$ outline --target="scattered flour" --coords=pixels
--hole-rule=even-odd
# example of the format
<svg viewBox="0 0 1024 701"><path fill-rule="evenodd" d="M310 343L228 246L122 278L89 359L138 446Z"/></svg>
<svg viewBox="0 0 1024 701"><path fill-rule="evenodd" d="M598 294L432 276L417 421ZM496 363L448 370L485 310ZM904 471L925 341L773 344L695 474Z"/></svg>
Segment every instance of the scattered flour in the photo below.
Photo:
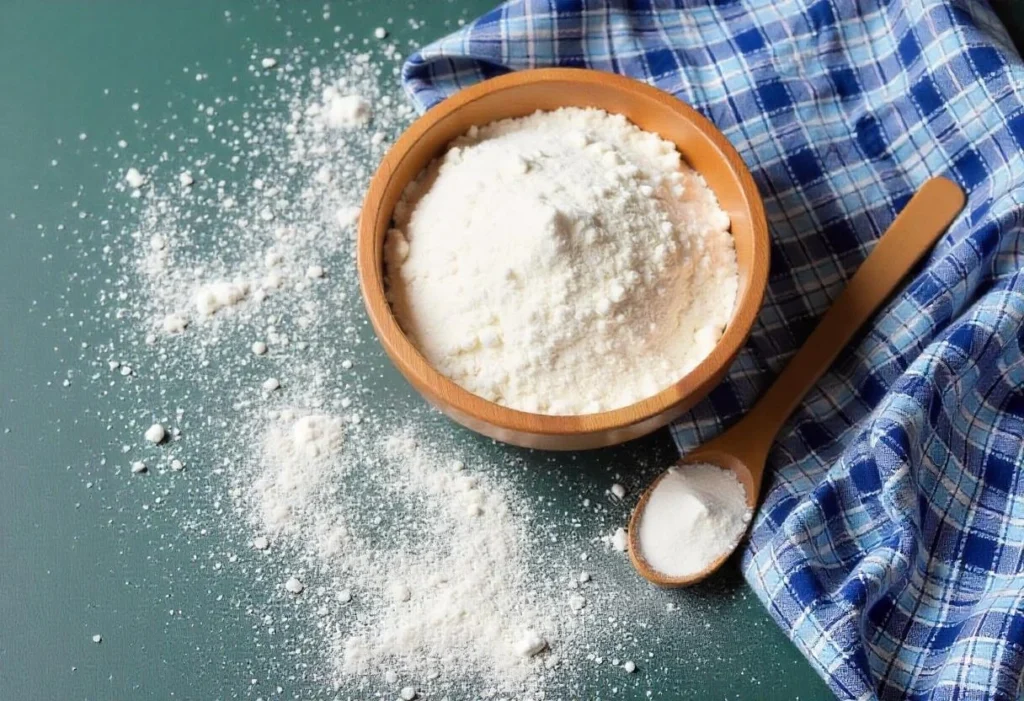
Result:
<svg viewBox="0 0 1024 701"><path fill-rule="evenodd" d="M533 659L546 648L565 649L573 638L573 621L561 612L558 598L531 576L525 548L531 540L502 491L472 475L450 469L448 461L434 455L411 435L397 435L384 440L384 454L391 468L383 474L396 499L412 500L427 509L433 535L415 551L397 551L380 554L381 570L363 586L371 591L384 587L391 589L389 602L376 612L375 620L341 638L342 673L362 674L396 664L408 671L427 675L432 669L461 669L509 692L545 668Z"/></svg>
<svg viewBox="0 0 1024 701"><path fill-rule="evenodd" d="M255 485L263 526L271 533L299 528L301 515L307 509L317 507L314 491L323 481L330 479L327 461L338 451L344 442L343 422L337 417L314 414L298 417L289 409L278 414L279 419L267 429L260 456L266 468Z"/></svg>
<svg viewBox="0 0 1024 701"><path fill-rule="evenodd" d="M674 145L629 123L625 118L592 109L570 108L471 128L407 188L395 211L395 227L386 236L385 255L389 299L402 329L437 369L474 394L517 409L550 414L584 414L619 408L647 398L678 380L709 354L732 316L739 278L729 219L701 176L685 165Z"/></svg>
<svg viewBox="0 0 1024 701"><path fill-rule="evenodd" d="M724 554L732 550L745 532L751 517L744 488L733 472L712 464L700 463L670 468L651 494L639 524L638 543L642 555L654 569L668 576L687 576L701 571Z"/></svg>
<svg viewBox="0 0 1024 701"><path fill-rule="evenodd" d="M346 207L339 210L336 215L336 220L339 226L343 228L349 228L354 232L361 211L359 207Z"/></svg>
<svg viewBox="0 0 1024 701"><path fill-rule="evenodd" d="M345 583L338 600L348 602L354 589L373 605L358 618L340 626L333 636L339 679L384 674L394 666L422 677L438 670L485 679L489 685L509 691L530 687L547 668L533 659L546 648L565 650L573 640L575 623L562 610L560 596L532 577L526 549L531 538L507 497L499 488L460 468L406 431L349 443L344 420L331 414L306 414L285 408L270 420L257 453L259 476L248 490L257 528L276 537L288 537L336 579ZM369 494L377 494L391 511L412 509L418 518L386 527L379 518L369 518L363 503ZM359 464L368 450L379 459L371 472L361 470ZM253 547L270 546L265 535Z"/></svg>
<svg viewBox="0 0 1024 701"><path fill-rule="evenodd" d="M594 506L569 515L536 497L517 457L477 450L408 394L381 385L382 358L365 322L352 257L363 189L387 145L413 115L381 65L327 44L314 62L304 49L274 53L282 70L260 72L264 46L249 55L252 90L184 108L175 121L139 123L143 132L109 148L131 156L145 188L127 183L122 169L112 175L113 200L102 238L87 237L94 280L103 281L91 332L115 334L114 342L94 338L81 357L93 365L97 401L112 400L103 418L128 460L150 465L146 479L135 479L114 512L144 524L155 560L169 560L161 511L202 558L175 576L206 592L218 588L220 575L231 571L230 600L252 617L254 657L246 662L265 699L278 684L313 698L394 698L406 685L425 698L579 698L578 680L592 654L642 645L636 616L622 606L620 585L634 580L623 560L595 549L588 569L613 564L619 579L604 572L586 587L585 605L576 611L579 560L600 528L622 516L627 505L597 500L606 482L593 483ZM173 457L137 439L155 415L174 428ZM101 464L85 469L90 496L104 498L103 480L126 479L126 471ZM588 488L576 476L555 476L561 489ZM190 136L198 132L216 141L209 152ZM312 265L327 271L324 279L306 277ZM262 391L265 378L277 379L274 390ZM183 149L162 154L171 140Z"/></svg>

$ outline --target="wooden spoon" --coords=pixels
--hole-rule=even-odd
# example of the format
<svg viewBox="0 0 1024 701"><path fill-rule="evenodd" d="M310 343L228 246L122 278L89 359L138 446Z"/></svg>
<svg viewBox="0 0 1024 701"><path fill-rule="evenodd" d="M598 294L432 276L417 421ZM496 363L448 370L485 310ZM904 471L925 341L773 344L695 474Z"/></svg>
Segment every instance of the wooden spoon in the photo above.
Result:
<svg viewBox="0 0 1024 701"><path fill-rule="evenodd" d="M791 413L857 331L894 290L908 271L924 254L965 205L965 196L956 184L941 176L926 182L905 207L882 237L812 333L773 384L746 416L728 430L684 457L680 464L710 463L733 471L746 490L747 503L751 510L756 508L768 453L776 435ZM651 494L668 472L654 480L638 501L629 523L628 549L631 561L642 576L661 587L678 587L696 583L714 572L728 557L735 546L711 563L705 570L685 576L668 576L654 569L644 558L639 540L639 527Z"/></svg>

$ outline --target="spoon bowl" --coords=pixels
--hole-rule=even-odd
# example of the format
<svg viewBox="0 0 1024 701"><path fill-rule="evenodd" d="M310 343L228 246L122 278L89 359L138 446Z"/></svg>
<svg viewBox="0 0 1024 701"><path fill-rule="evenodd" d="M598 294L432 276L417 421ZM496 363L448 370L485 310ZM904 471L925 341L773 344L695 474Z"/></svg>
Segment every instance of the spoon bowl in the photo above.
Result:
<svg viewBox="0 0 1024 701"><path fill-rule="evenodd" d="M891 294L906 274L953 221L965 204L963 191L949 179L937 177L926 182L896 218L815 329L770 388L747 415L727 431L685 456L679 465L709 463L733 472L745 488L747 505L752 512L756 509L769 451L776 435L802 398L828 368L845 345ZM654 569L645 558L640 540L640 525L651 496L667 472L656 478L641 496L630 518L627 542L630 559L639 573L654 584L665 587L681 587L701 581L720 567L742 539L698 572L683 576L671 576Z"/></svg>
<svg viewBox="0 0 1024 701"><path fill-rule="evenodd" d="M651 565L644 556L639 541L640 525L648 502L655 489L670 472L666 471L657 477L642 494L632 513L628 526L627 550L630 560L636 570L646 579L659 586L667 588L678 588L697 583L716 571L732 554L732 548L713 561L702 571L684 576L674 576L663 573ZM752 511L756 508L757 492L751 471L745 463L729 452L714 447L709 444L698 449L689 454L679 462L678 466L685 469L686 465L706 463L734 472L744 489L748 508ZM763 473L763 464L760 469Z"/></svg>

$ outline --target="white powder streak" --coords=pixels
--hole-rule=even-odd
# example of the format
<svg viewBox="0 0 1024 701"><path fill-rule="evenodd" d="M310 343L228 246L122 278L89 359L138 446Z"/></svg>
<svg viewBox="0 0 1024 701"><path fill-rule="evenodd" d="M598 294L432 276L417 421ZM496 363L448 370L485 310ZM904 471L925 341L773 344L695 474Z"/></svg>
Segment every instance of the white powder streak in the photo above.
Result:
<svg viewBox="0 0 1024 701"><path fill-rule="evenodd" d="M340 622L333 637L339 678L381 674L393 666L423 677L438 669L479 678L498 689L515 690L534 684L545 671L537 640L556 651L570 642L574 625L558 597L550 595L531 578L525 548L531 539L522 526L523 513L515 513L502 491L421 446L412 434L402 433L383 438L380 446L361 445L348 452L341 419L327 415L299 416L287 409L267 429L260 453L261 473L252 486L251 498L260 515L259 527L276 538L285 537L315 557L321 565L372 604L358 620ZM397 540L379 542L381 522L363 517L359 502L365 492L379 492L398 509L411 507L418 516L413 524L397 523ZM368 450L384 460L368 472L360 467L360 456ZM531 640L529 655L522 652L523 640Z"/></svg>

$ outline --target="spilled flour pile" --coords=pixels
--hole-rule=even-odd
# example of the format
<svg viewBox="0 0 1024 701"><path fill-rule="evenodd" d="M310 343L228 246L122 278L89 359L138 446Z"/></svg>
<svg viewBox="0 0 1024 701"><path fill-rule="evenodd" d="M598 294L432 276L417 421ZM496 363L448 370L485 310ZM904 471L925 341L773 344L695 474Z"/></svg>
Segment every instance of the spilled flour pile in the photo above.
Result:
<svg viewBox="0 0 1024 701"><path fill-rule="evenodd" d="M530 576L523 548L531 540L501 491L462 471L459 461L439 468L438 460L408 436L394 436L386 441L386 460L405 476L392 472L395 499L417 501L426 508L424 531L417 540L405 534L409 542L421 541L413 551L383 552L383 569L377 582L389 604L377 611L378 617L343 639L343 671L362 674L389 665L426 676L439 670L474 669L491 684L502 684L503 680L526 678L541 661L532 659L551 642L553 649L566 648L572 618L561 612L561 601L544 597ZM553 651L541 663L550 669L559 663Z"/></svg>
<svg viewBox="0 0 1024 701"><path fill-rule="evenodd" d="M539 670L554 668L560 660L554 652L534 660L550 643L554 650L570 641L574 621L564 613L560 599L546 596L530 576L523 549L531 539L503 491L465 469L462 461L444 458L407 431L395 433L372 445L346 446L343 422L337 417L319 414L300 415L289 409L274 413L257 457L262 469L247 496L256 528L265 533L252 541L262 549L273 549L278 540L288 541L342 584L317 604L326 616L330 605L363 604L363 615L329 632L338 683L348 676L412 675L422 680L471 673L490 687L515 690ZM304 594L305 584L298 578L286 589L295 595ZM362 472L358 463L373 454L373 471ZM367 516L366 499L381 503Z"/></svg>

